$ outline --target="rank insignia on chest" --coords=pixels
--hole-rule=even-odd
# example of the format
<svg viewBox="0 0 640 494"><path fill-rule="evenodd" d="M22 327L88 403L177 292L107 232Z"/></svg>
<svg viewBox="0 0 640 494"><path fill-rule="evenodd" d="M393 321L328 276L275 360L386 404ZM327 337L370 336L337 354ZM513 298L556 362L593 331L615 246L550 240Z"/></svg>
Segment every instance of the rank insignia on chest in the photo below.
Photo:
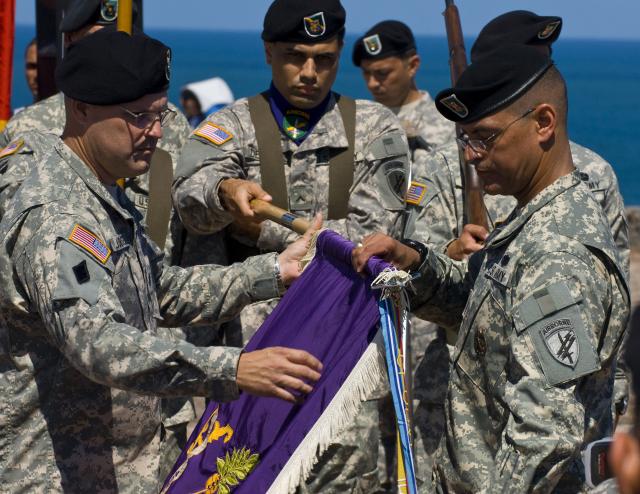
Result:
<svg viewBox="0 0 640 494"><path fill-rule="evenodd" d="M326 31L326 25L324 16L324 12L319 12L309 16L304 17L304 27L307 34L311 37L319 37L323 35Z"/></svg>
<svg viewBox="0 0 640 494"><path fill-rule="evenodd" d="M406 195L406 203L411 204L418 206L421 202L426 193L427 189L427 185L418 182L412 181Z"/></svg>
<svg viewBox="0 0 640 494"><path fill-rule="evenodd" d="M551 322L542 329L542 336L545 343L553 358L562 364L572 368L576 366L579 356L579 346L576 334L570 318L563 318Z"/></svg>
<svg viewBox="0 0 640 494"><path fill-rule="evenodd" d="M78 224L75 224L70 235L69 235L68 240L88 252L99 261L103 264L105 264L111 255L111 251L97 236L87 229Z"/></svg>
<svg viewBox="0 0 640 494"><path fill-rule="evenodd" d="M218 146L219 146L227 142L233 138L233 136L230 132L223 128L217 125L207 122L202 126L194 131L194 135L201 137Z"/></svg>
<svg viewBox="0 0 640 494"><path fill-rule="evenodd" d="M288 110L283 117L282 127L286 134L288 136L295 141L300 139L306 135L308 131L310 114L297 110Z"/></svg>
<svg viewBox="0 0 640 494"><path fill-rule="evenodd" d="M24 144L24 140L20 138L13 141L0 151L0 159L14 154L20 150Z"/></svg>

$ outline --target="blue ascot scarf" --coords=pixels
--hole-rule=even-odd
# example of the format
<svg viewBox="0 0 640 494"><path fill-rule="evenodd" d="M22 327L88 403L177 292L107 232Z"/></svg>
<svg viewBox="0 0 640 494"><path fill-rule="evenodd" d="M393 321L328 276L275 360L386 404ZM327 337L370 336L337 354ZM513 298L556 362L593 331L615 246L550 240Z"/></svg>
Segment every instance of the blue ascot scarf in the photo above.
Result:
<svg viewBox="0 0 640 494"><path fill-rule="evenodd" d="M269 102L272 113L278 125L283 133L290 139L298 145L302 143L306 137L310 134L325 112L331 95L331 91L319 105L312 109L306 110L299 109L291 105L281 94L272 83L269 89Z"/></svg>

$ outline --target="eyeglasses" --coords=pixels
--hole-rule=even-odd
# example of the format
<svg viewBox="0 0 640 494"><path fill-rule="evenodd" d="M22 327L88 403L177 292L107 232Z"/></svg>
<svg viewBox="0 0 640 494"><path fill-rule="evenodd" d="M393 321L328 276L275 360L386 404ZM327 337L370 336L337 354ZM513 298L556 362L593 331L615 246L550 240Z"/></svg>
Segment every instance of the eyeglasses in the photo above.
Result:
<svg viewBox="0 0 640 494"><path fill-rule="evenodd" d="M149 129L157 121L159 121L161 126L164 126L170 122L175 116L176 112L171 109L167 108L160 112L134 112L124 107L120 106L120 109L126 112L129 117L133 120L132 124L141 129Z"/></svg>
<svg viewBox="0 0 640 494"><path fill-rule="evenodd" d="M511 122L502 129L497 131L485 139L471 139L467 134L463 134L456 139L462 148L463 151L469 146L474 152L479 153L487 152L498 138L503 134L513 125L533 112L536 108L535 107L529 109L522 115Z"/></svg>

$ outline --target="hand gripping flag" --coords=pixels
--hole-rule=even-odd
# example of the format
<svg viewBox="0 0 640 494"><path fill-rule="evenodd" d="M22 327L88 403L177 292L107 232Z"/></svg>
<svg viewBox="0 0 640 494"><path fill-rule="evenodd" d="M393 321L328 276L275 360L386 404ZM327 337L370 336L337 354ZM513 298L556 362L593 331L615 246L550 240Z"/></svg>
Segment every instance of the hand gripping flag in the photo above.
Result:
<svg viewBox="0 0 640 494"><path fill-rule="evenodd" d="M382 344L378 331L380 316L376 294L370 287L370 282L390 265L372 258L367 266L372 276L366 281L351 268L351 251L355 246L332 231L324 231L317 238L315 257L245 348L247 352L273 346L284 346L306 350L323 362L322 378L301 404L294 404L272 398L258 397L244 393L234 402L209 404L163 487L161 494L291 493L309 474L317 456L323 452L358 412L362 399L378 387L384 368Z"/></svg>

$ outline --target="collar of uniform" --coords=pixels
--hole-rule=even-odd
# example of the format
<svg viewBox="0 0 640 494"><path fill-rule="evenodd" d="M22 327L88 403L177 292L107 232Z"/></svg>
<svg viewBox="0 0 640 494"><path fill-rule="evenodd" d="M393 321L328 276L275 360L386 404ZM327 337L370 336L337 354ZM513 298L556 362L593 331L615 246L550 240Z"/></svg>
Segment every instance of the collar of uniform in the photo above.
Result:
<svg viewBox="0 0 640 494"><path fill-rule="evenodd" d="M487 247L498 246L513 237L528 220L533 214L544 207L561 194L580 183L579 173L575 171L559 178L533 198L528 204L526 204L518 214L492 237L490 237L487 243Z"/></svg>
<svg viewBox="0 0 640 494"><path fill-rule="evenodd" d="M91 169L61 140L55 148L61 157L74 171L83 181L92 192L118 212L126 219L132 219L131 214L119 204L102 183L98 179Z"/></svg>
<svg viewBox="0 0 640 494"><path fill-rule="evenodd" d="M348 143L345 130L340 111L337 104L336 94L332 92L324 114L315 126L307 138L303 141L298 149L298 152L310 151L325 148L331 148L344 149L348 148Z"/></svg>

